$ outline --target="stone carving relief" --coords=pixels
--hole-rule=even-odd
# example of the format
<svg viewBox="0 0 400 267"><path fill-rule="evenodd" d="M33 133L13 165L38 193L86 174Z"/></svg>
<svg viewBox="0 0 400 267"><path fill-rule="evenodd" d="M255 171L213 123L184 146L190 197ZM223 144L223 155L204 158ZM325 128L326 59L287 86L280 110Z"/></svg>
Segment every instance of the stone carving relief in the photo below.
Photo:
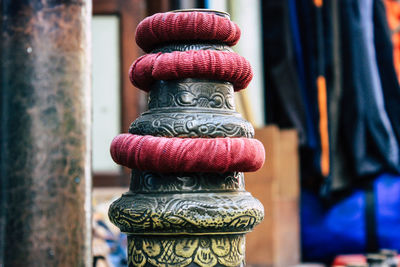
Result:
<svg viewBox="0 0 400 267"><path fill-rule="evenodd" d="M245 240L243 235L235 235L223 236L216 235L212 236L184 237L150 237L128 236L129 242L128 251L129 255L128 262L128 266L144 267L149 262L152 266L163 267L169 266L174 267L182 267L187 266L192 263L196 263L199 267L212 267L218 264L225 266L244 266Z"/></svg>

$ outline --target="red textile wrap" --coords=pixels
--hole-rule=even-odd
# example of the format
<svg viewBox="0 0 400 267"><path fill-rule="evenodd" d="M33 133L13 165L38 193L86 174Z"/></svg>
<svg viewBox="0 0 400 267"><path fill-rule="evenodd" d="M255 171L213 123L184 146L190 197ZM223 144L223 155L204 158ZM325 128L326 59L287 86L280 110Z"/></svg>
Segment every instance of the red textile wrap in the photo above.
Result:
<svg viewBox="0 0 400 267"><path fill-rule="evenodd" d="M225 52L209 50L189 50L191 51L180 52L149 54L143 56L137 59L132 65L129 72L131 82L137 87L145 91L149 91L152 83L156 80L168 80L190 78L198 78L227 81L232 83L236 92L247 87L253 77L253 73L249 62L244 57L232 52Z"/></svg>
<svg viewBox="0 0 400 267"><path fill-rule="evenodd" d="M340 255L335 258L333 263L332 266L346 266L349 264L351 264L362 265L366 263L366 258L364 255L360 254L355 254L353 255Z"/></svg>
<svg viewBox="0 0 400 267"><path fill-rule="evenodd" d="M149 52L155 47L160 44L175 41L201 40L208 41L219 41L231 46L235 45L240 38L241 33L239 28L235 23L224 17L209 13L199 12L190 12L170 13L161 13L155 14L143 20L138 26L136 32L136 42L145 52Z"/></svg>
<svg viewBox="0 0 400 267"><path fill-rule="evenodd" d="M164 173L189 172L215 172L222 173L230 171L240 171L244 172L255 171L262 167L265 159L265 152L262 143L255 139L241 138L173 138L135 135L131 134L121 134L113 139L110 150L113 160L117 163L133 169L147 170Z"/></svg>

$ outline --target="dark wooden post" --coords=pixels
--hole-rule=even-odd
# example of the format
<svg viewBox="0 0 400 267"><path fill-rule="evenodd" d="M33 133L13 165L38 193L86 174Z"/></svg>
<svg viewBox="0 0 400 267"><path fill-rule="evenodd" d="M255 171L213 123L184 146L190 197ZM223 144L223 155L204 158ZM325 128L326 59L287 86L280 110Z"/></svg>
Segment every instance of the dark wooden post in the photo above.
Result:
<svg viewBox="0 0 400 267"><path fill-rule="evenodd" d="M1 0L1 7L1 118L0 159L1 181L0 262L7 266L91 266L91 216L90 111L90 34L91 0Z"/></svg>

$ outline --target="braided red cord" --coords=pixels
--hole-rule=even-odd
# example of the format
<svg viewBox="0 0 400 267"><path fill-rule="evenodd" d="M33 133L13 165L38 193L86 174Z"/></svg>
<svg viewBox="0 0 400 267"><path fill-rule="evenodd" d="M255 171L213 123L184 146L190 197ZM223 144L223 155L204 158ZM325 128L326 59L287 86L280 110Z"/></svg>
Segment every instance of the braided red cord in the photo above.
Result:
<svg viewBox="0 0 400 267"><path fill-rule="evenodd" d="M225 52L209 50L189 50L191 51L180 52L149 54L143 56L137 59L132 65L129 72L131 82L137 87L145 91L149 91L152 83L156 80L165 80L189 78L200 78L227 81L233 83L236 92L247 87L253 76L252 70L249 62L241 56L232 52Z"/></svg>
<svg viewBox="0 0 400 267"><path fill-rule="evenodd" d="M215 172L222 173L230 171L255 171L263 165L265 158L264 146L258 140L243 138L175 138L144 136L129 134L121 134L113 140L110 150L113 160L117 163L133 169L146 170L164 173L173 172ZM139 58L132 64L129 75L132 83L139 88L148 92L152 83L156 80L168 80L190 78L196 78L218 80L231 82L234 86L235 91L243 89L249 84L253 75L249 62L235 53L210 50L192 50L181 52L147 54ZM228 19L213 14L193 12L174 13L156 14L144 20L138 27L136 34L136 40L139 46L146 51L151 51L155 46L175 41L188 40L218 41L234 46L240 37L240 31L237 25Z"/></svg>
<svg viewBox="0 0 400 267"><path fill-rule="evenodd" d="M265 158L265 153L263 145L257 139L239 138L173 138L146 136L142 136L130 134L121 134L113 139L110 150L113 160L117 163L130 168L142 170L148 170L165 173L176 172L215 172L222 173L230 171L242 171L244 172L255 171L263 165Z"/></svg>
<svg viewBox="0 0 400 267"><path fill-rule="evenodd" d="M136 42L145 52L149 52L158 45L169 42L176 41L192 40L215 41L219 41L231 46L235 45L239 39L241 33L239 28L235 23L224 17L209 13L199 12L188 12L176 13L171 12L167 13L161 13L155 14L143 20L138 26L136 32Z"/></svg>

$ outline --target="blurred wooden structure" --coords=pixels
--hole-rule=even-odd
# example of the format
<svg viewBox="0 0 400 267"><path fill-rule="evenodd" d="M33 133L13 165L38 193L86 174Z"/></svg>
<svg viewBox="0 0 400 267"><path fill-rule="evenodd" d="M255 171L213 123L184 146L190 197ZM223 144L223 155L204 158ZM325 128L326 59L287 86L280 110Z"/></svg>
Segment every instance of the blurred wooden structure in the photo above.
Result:
<svg viewBox="0 0 400 267"><path fill-rule="evenodd" d="M150 1L142 0L133 0L129 1L123 0L93 0L93 15L116 15L119 17L120 33L120 49L121 53L120 57L121 81L121 132L127 132L131 123L139 116L141 112L145 111L147 103L146 93L134 87L129 80L128 71L133 61L137 58L143 55L143 51L138 47L135 41L135 30L140 21L149 16L159 12L164 12L169 10L174 7L168 0L154 0ZM126 167L119 174L99 173L94 171L93 178L93 187L128 187L130 179L130 172Z"/></svg>
<svg viewBox="0 0 400 267"><path fill-rule="evenodd" d="M265 266L283 267L294 266L300 262L300 243L299 198L300 191L299 184L299 166L297 132L294 130L280 130L275 126L270 126L256 130L255 138L263 142L266 152L266 161L263 167L258 171L254 173L246 173L246 190L252 193L252 195L261 201L264 206L265 212L265 217L263 221L253 232L246 235L246 262L248 266L267 267Z"/></svg>

